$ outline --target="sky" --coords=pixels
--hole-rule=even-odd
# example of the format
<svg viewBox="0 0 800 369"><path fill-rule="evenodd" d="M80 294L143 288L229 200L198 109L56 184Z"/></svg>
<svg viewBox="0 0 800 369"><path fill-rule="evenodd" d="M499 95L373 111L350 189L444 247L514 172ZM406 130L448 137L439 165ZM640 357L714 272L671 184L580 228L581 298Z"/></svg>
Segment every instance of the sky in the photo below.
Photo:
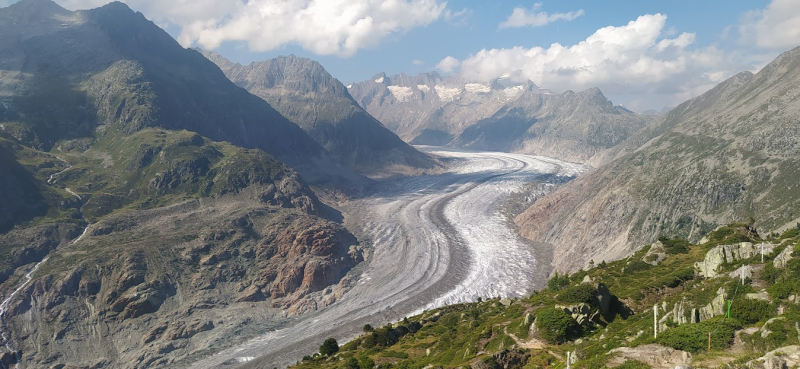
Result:
<svg viewBox="0 0 800 369"><path fill-rule="evenodd" d="M518 71L540 87L559 92L599 87L615 104L622 104L636 111L671 107L700 94L740 71L757 71L782 52L800 45L800 0L656 1L629 1L563 0L559 1L401 0L122 0L166 30L184 46L211 49L234 61L244 64L290 54L317 60L334 76L346 84L366 80L381 72L414 74L435 70L442 74L457 74L476 82L488 81L510 72ZM85 9L103 5L108 0L55 0L67 9ZM17 0L0 0L1 7Z"/></svg>

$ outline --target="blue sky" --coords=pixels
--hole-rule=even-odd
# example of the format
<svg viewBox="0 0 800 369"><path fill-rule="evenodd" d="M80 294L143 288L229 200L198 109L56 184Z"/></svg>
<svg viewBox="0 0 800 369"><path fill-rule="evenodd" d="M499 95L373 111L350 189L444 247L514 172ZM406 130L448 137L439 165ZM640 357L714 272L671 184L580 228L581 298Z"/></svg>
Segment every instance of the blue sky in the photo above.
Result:
<svg viewBox="0 0 800 369"><path fill-rule="evenodd" d="M663 1L511 1L493 2L470 0L289 0L122 0L164 28L185 46L199 46L216 51L234 61L244 64L290 53L317 60L333 75L345 83L366 80L378 72L414 74L432 70L445 74L460 74L468 80L487 81L518 69L540 87L558 92L598 87L615 103L620 103L639 111L675 105L707 90L731 75L744 70L756 71L779 54L800 44L800 0ZM69 10L101 6L107 0L55 0ZM16 0L0 0L1 6Z"/></svg>

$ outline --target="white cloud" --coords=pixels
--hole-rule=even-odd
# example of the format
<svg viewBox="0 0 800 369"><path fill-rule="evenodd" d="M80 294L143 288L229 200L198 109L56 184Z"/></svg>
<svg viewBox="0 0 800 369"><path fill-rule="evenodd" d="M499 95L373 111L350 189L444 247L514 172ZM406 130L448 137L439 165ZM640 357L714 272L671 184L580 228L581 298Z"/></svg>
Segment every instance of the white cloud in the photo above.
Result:
<svg viewBox="0 0 800 369"><path fill-rule="evenodd" d="M513 28L530 26L535 27L544 26L554 21L563 20L570 21L585 14L582 9L566 13L557 13L549 14L546 12L541 11L542 3L537 3L530 9L519 7L514 8L512 13L504 22L500 23L499 28Z"/></svg>
<svg viewBox="0 0 800 369"><path fill-rule="evenodd" d="M669 101L664 103L673 104L697 95L699 89L705 89L718 82L721 76L728 76L737 71L728 61L722 52L712 47L694 50L689 48L695 40L694 33L683 33L674 38L663 38L667 16L660 14L642 16L624 26L610 26L599 29L585 40L571 46L555 43L547 48L538 47L526 48L521 46L499 49L484 49L462 61L460 72L467 79L477 81L488 81L507 73L519 70L522 74L540 86L558 91L570 89L581 90L592 87L599 87L606 93L612 95L626 95L653 94L665 96Z"/></svg>
<svg viewBox="0 0 800 369"><path fill-rule="evenodd" d="M425 64L424 61L416 59L414 60L412 60L412 64L416 66L421 66Z"/></svg>
<svg viewBox="0 0 800 369"><path fill-rule="evenodd" d="M386 36L430 24L446 15L446 2L438 0L227 0L124 0L132 9L143 12L147 17L159 24L167 23L176 25L181 31L177 40L184 46L197 44L206 49L215 49L225 41L244 41L252 51L267 51L289 44L296 44L319 55L351 56L361 49L379 44ZM108 0L59 0L60 4L69 9L83 9L103 5ZM463 17L464 13L450 13L449 17Z"/></svg>
<svg viewBox="0 0 800 369"><path fill-rule="evenodd" d="M800 7L797 0L773 0L766 9L749 12L745 15L745 19L740 28L740 32L742 36L742 41L746 44L755 44L761 48L780 49L792 48L800 45Z"/></svg>
<svg viewBox="0 0 800 369"><path fill-rule="evenodd" d="M468 22L473 13L472 9L465 8L459 11L455 12L448 9L446 9L444 13L444 17L445 21L456 26L464 26L468 25Z"/></svg>
<svg viewBox="0 0 800 369"><path fill-rule="evenodd" d="M459 60L451 56L448 56L443 59L437 64L436 69L437 69L445 73L449 73L455 71L459 66L461 64Z"/></svg>

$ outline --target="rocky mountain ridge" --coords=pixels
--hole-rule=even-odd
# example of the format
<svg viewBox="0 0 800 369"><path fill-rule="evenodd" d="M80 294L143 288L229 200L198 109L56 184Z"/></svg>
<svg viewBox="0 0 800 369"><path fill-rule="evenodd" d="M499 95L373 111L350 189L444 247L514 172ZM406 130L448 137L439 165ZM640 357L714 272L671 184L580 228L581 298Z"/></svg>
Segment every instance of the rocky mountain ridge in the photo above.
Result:
<svg viewBox="0 0 800 369"><path fill-rule="evenodd" d="M797 165L800 145L797 84L800 79L800 48L783 54L756 74L746 72L738 74L704 94L680 105L668 113L664 120L641 131L611 151L613 162L570 183L540 200L515 220L525 237L554 245L554 265L561 270L574 270L583 266L591 259L615 259L628 255L636 244L652 241L660 233L668 233L697 240L719 225L734 219L744 220L753 217L757 228L767 231L782 229L799 221L796 210L800 197L793 189L800 178L800 169Z"/></svg>
<svg viewBox="0 0 800 369"><path fill-rule="evenodd" d="M236 86L213 64L195 51L184 49L156 25L118 1L97 9L69 12L50 0L22 0L0 11L0 71L0 322L3 333L2 366L17 364L28 367L177 367L285 323L292 315L313 311L337 300L352 282L347 273L364 258L357 239L341 225L342 215L319 200L305 179L310 178L318 186L357 185L367 182L340 165L306 133L259 98Z"/></svg>
<svg viewBox="0 0 800 369"><path fill-rule="evenodd" d="M297 124L338 160L363 173L394 173L423 169L434 169L437 165L434 160L419 152L404 142L361 108L350 95L344 85L334 78L317 62L292 55L279 57L245 66L231 62L218 54L201 50L204 56L219 66L230 80L266 101L288 119Z"/></svg>
<svg viewBox="0 0 800 369"><path fill-rule="evenodd" d="M513 73L487 83L477 83L464 80L457 76L443 77L434 72L414 76L378 74L371 80L350 85L348 90L364 108L405 140L415 144L446 145L468 149L506 151L543 155L576 162L586 162L621 142L651 121L652 117L634 113L620 106L614 106L597 88L576 93L569 91L557 95Z"/></svg>

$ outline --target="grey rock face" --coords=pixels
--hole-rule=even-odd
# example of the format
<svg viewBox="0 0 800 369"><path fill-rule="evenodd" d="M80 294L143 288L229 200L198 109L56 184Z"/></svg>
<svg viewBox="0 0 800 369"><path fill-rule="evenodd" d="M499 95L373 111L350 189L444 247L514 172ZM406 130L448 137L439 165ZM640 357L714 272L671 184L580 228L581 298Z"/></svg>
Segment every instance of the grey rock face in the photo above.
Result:
<svg viewBox="0 0 800 369"><path fill-rule="evenodd" d="M477 83L454 77L442 77L436 73L426 73L415 76L379 74L370 80L351 85L349 91L361 105L406 141L417 144L443 145L480 150L511 151L544 155L570 161L583 162L617 144L647 124L651 118L614 106L597 88L577 93L569 91L559 95L540 89L529 81L510 76L485 83Z"/></svg>

